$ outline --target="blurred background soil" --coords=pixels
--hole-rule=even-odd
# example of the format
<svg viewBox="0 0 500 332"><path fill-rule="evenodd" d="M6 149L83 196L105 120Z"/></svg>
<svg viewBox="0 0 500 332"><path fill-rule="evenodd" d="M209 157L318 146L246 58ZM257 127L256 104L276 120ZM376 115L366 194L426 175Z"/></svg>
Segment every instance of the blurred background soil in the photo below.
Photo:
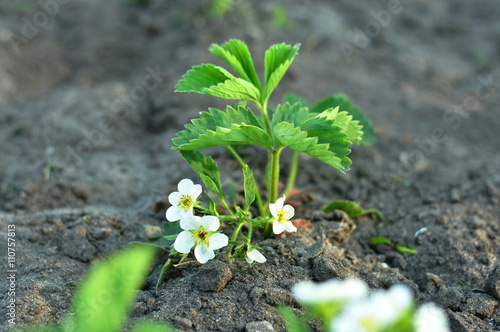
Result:
<svg viewBox="0 0 500 332"><path fill-rule="evenodd" d="M223 64L207 51L212 42L221 44L231 38L240 38L250 46L258 72L263 72L263 54L272 43L301 43L300 52L271 101L274 107L287 92L297 93L314 102L336 93L345 93L369 116L377 131L372 147L353 147L351 170L345 175L303 155L297 185L311 200L297 209L297 217L311 221L311 225L284 239L256 238L269 262L249 268L242 264L229 265L215 260L201 267L195 264L178 270L163 285L159 295L154 295L155 269L135 303L131 321L144 317L155 318L183 330L210 331L248 331L270 326L279 331L285 328L274 307L286 303L300 310L290 295L290 286L299 281L360 276L374 288L385 288L399 281L410 286L419 302L434 301L447 310L453 331L499 331L500 299L500 144L500 3L494 0L470 1L391 0L387 1L249 1L235 0L231 11L219 18L209 13L210 1L153 1L136 4L125 1L18 0L0 2L0 236L5 244L8 224L16 224L17 257L17 321L19 325L61 320L68 312L74 290L90 265L131 242L147 240L146 228L163 224L168 195L182 178L197 178L172 148L171 140L190 120L209 107L223 108L229 101L196 95L174 94L175 84L190 67L202 63ZM352 221L338 213L322 214L319 207L334 199L349 199L384 213L384 223L366 217ZM240 183L241 175L236 163L222 151L214 150L214 158L223 165L224 186L229 189ZM402 254L392 248L368 245L372 236L383 236L416 247L416 255ZM265 160L258 150L248 149L242 152L257 172ZM7 282L1 282L0 326L6 326ZM207 272L215 276L211 285L205 283Z"/></svg>

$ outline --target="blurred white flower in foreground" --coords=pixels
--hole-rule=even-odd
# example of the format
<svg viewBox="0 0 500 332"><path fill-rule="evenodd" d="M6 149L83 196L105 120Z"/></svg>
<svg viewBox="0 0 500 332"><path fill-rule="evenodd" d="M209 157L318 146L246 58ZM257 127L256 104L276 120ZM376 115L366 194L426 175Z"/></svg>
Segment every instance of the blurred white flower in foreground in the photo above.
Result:
<svg viewBox="0 0 500 332"><path fill-rule="evenodd" d="M194 184L192 180L188 179L184 179L179 182L177 192L172 192L168 197L169 202L173 205L167 209L166 214L166 219L171 222L175 221L180 220L185 217L193 215L193 208L196 203L196 200L202 192L202 187L198 184Z"/></svg>
<svg viewBox="0 0 500 332"><path fill-rule="evenodd" d="M374 292L367 298L356 301L350 302L342 312L332 322L330 327L332 332L369 332L382 331L401 320L412 308L412 294L408 287L401 285L396 285L391 287L388 291L378 290Z"/></svg>
<svg viewBox="0 0 500 332"><path fill-rule="evenodd" d="M183 230L177 237L174 243L174 249L181 253L189 253L192 247L195 246L194 251L195 256L198 261L203 264L215 257L214 251L228 245L228 236L216 231L220 228L220 223L218 217L208 215L203 217L192 216L188 216L180 220L180 226Z"/></svg>
<svg viewBox="0 0 500 332"><path fill-rule="evenodd" d="M368 291L368 285L359 279L354 278L350 278L343 281L334 279L321 283L314 283L310 281L303 281L293 286L291 290L293 295L299 302L310 305L319 303L344 302L349 300L358 299L365 296Z"/></svg>
<svg viewBox="0 0 500 332"><path fill-rule="evenodd" d="M293 206L284 204L285 200L285 195L277 200L273 205L273 203L269 204L269 209L271 213L274 218L273 225L273 231L275 234L279 234L285 231L290 232L296 232L297 228L294 226L290 220L294 215L295 212Z"/></svg>
<svg viewBox="0 0 500 332"><path fill-rule="evenodd" d="M266 262L266 259L262 253L261 253L256 249L252 249L248 251L245 258L248 263L251 264L255 261L255 262L262 263Z"/></svg>
<svg viewBox="0 0 500 332"><path fill-rule="evenodd" d="M433 303L426 303L417 309L415 314L414 321L416 332L448 332L450 331L446 314L444 310Z"/></svg>

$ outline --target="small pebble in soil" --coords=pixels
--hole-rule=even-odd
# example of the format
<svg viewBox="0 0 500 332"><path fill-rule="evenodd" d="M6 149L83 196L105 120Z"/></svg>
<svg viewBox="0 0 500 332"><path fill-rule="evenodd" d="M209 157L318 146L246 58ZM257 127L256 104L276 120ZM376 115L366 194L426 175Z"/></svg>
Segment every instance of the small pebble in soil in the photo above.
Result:
<svg viewBox="0 0 500 332"><path fill-rule="evenodd" d="M266 321L258 321L254 322L251 322L246 324L245 329L246 332L271 332L275 331L273 327L270 322Z"/></svg>
<svg viewBox="0 0 500 332"><path fill-rule="evenodd" d="M87 239L87 231L85 227L81 226L78 226L73 229L67 230L61 237L62 241L61 242L60 247L63 254L71 258L78 260L82 262L87 262L91 261L94 257L96 253L96 249Z"/></svg>
<svg viewBox="0 0 500 332"><path fill-rule="evenodd" d="M218 292L222 290L226 285L228 281L232 278L232 273L230 268L228 264L218 260L211 260L199 268L197 273L194 278L194 282L196 286L199 290L204 291Z"/></svg>
<svg viewBox="0 0 500 332"><path fill-rule="evenodd" d="M457 287L449 287L447 288L441 289L437 295L436 301L441 305L446 308L448 308L455 311L459 309L463 302L465 302L466 298L461 288Z"/></svg>
<svg viewBox="0 0 500 332"><path fill-rule="evenodd" d="M146 237L149 240L155 240L159 238L163 235L163 231L162 231L161 227L154 225L144 225L144 229Z"/></svg>
<svg viewBox="0 0 500 332"><path fill-rule="evenodd" d="M337 278L344 279L353 275L354 274L348 266L344 261L338 258L332 257L326 257L322 256L317 258L313 260L313 269L312 274L313 280L321 282L321 281L325 281L333 278Z"/></svg>

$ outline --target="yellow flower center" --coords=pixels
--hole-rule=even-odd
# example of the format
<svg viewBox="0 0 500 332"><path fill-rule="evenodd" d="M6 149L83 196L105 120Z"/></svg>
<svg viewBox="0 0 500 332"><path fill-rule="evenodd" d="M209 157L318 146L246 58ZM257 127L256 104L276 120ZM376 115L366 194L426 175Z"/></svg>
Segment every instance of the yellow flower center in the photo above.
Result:
<svg viewBox="0 0 500 332"><path fill-rule="evenodd" d="M182 195L180 200L178 206L185 211L187 211L192 207L193 203L192 197L188 195Z"/></svg>
<svg viewBox="0 0 500 332"><path fill-rule="evenodd" d="M276 214L277 214L277 221L280 223L284 223L288 221L289 220L288 215L288 213L283 209L279 209L281 210L278 210Z"/></svg>
<svg viewBox="0 0 500 332"><path fill-rule="evenodd" d="M201 227L193 233L192 236L195 237L195 243L196 245L203 244L208 245L209 241L209 232L204 229L204 228Z"/></svg>

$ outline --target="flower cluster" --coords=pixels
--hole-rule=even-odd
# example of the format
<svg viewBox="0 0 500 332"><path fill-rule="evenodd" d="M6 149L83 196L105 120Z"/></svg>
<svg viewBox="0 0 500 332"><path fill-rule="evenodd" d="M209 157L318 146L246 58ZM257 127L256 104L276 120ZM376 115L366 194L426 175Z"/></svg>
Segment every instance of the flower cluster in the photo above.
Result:
<svg viewBox="0 0 500 332"><path fill-rule="evenodd" d="M380 332L384 331L449 332L448 322L444 310L431 303L427 303L415 310L411 291L405 285L395 285L387 290L377 290L368 295L368 285L359 279L351 278L344 281L332 280L319 284L315 284L309 281L299 283L292 287L292 295L314 314L321 318L327 330L334 332Z"/></svg>
<svg viewBox="0 0 500 332"><path fill-rule="evenodd" d="M215 257L215 250L221 249L229 244L229 238L219 231L220 225L220 221L218 217L213 215L207 215L200 217L194 215L194 208L199 207L197 199L202 194L202 187L198 184L194 184L192 180L188 179L182 179L178 185L178 191L171 193L168 197L169 202L172 206L167 209L166 214L166 219L171 222L179 221L180 226L182 230L175 239L174 248L178 253L188 254L194 247L194 254L199 263L203 264ZM292 223L290 219L294 216L294 207L285 204L285 197L283 196L274 203L269 204L269 211L272 216L272 226L274 234L280 234L284 232L296 232L297 228ZM250 238L245 238L245 242L237 248L238 253L250 264L254 262L263 263L267 260L257 249L258 247L250 245Z"/></svg>
<svg viewBox="0 0 500 332"><path fill-rule="evenodd" d="M208 215L200 217L194 215L193 210L197 203L197 199L202 192L202 187L198 184L194 184L192 180L188 179L182 179L178 185L178 191L171 193L168 197L171 207L166 210L166 219L171 222L180 221L180 226L183 230L176 238L174 245L175 250L181 253L188 254L194 246L194 255L198 261L203 264L215 257L214 251L228 245L228 237L218 231L220 224L219 220L216 216Z"/></svg>

